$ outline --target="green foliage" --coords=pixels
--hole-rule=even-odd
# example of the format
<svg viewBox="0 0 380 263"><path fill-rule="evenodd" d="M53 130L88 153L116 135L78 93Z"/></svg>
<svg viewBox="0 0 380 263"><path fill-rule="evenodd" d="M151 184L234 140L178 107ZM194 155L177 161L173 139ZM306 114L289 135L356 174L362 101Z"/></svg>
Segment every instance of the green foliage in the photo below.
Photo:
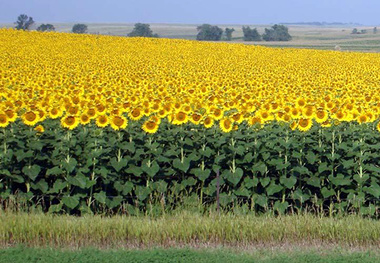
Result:
<svg viewBox="0 0 380 263"><path fill-rule="evenodd" d="M197 27L198 34L196 39L198 40L217 41L221 40L222 34L223 34L223 30L217 26L213 26L209 24L204 24L202 25Z"/></svg>
<svg viewBox="0 0 380 263"><path fill-rule="evenodd" d="M262 36L262 38L266 41L290 41L292 38L288 31L288 29L287 27L283 25L278 25L276 24L270 29L265 28L265 32Z"/></svg>
<svg viewBox="0 0 380 263"><path fill-rule="evenodd" d="M227 41L231 41L232 39L232 33L236 30L233 28L225 28L225 32L226 38Z"/></svg>
<svg viewBox="0 0 380 263"><path fill-rule="evenodd" d="M37 31L43 31L41 32L50 31L55 31L55 27L51 24L41 24L37 29Z"/></svg>
<svg viewBox="0 0 380 263"><path fill-rule="evenodd" d="M247 27L243 26L242 28L244 36L244 41L261 41L261 36L258 32L256 28L252 29L248 26Z"/></svg>
<svg viewBox="0 0 380 263"><path fill-rule="evenodd" d="M19 30L29 30L30 28L34 23L34 21L32 17L28 17L26 14L22 14L18 16L16 23L16 27L15 28Z"/></svg>
<svg viewBox="0 0 380 263"><path fill-rule="evenodd" d="M72 28L72 32L75 33L82 34L87 33L88 29L87 25L83 24L75 24Z"/></svg>
<svg viewBox="0 0 380 263"><path fill-rule="evenodd" d="M377 123L361 124L344 123L328 128L322 128L315 123L309 132L292 131L285 123L274 122L262 128L250 127L243 122L239 129L226 134L221 132L218 127L206 128L192 124L174 127L164 120L156 134L145 134L140 128L143 121L132 123L125 130L115 131L109 127L102 129L92 125L69 131L61 128L58 120L45 120L44 126L49 127L42 135L18 121L0 131L0 194L4 201L16 195L26 197L28 205L38 204L45 211L76 213L99 212L113 213L119 211L130 213L149 210L153 203L159 204L166 211L181 205L187 197L194 196L201 207L215 205L218 180L220 185L220 203L224 209L231 209L238 204L246 206L249 211L264 212L272 209L278 213L309 208L328 214L344 212L353 212L378 217L377 208L380 204L380 133L374 128ZM219 180L216 171L220 172Z"/></svg>
<svg viewBox="0 0 380 263"><path fill-rule="evenodd" d="M373 30L373 34L377 34L377 27L374 27Z"/></svg>
<svg viewBox="0 0 380 263"><path fill-rule="evenodd" d="M154 34L152 30L151 31L150 26L149 24L137 23L134 25L134 29L127 35L130 37L159 37L158 34Z"/></svg>

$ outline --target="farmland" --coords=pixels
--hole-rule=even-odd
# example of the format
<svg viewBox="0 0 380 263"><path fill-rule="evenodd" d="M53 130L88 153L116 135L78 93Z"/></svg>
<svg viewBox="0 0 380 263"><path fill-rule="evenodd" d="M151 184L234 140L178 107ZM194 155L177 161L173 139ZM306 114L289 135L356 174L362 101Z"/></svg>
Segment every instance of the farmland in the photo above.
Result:
<svg viewBox="0 0 380 263"><path fill-rule="evenodd" d="M89 34L81 35L58 32L45 33L0 29L0 191L1 210L0 241L4 246L16 244L33 244L37 246L73 246L74 235L78 234L78 244L90 239L89 245L112 247L121 240L142 245L167 245L173 242L189 244L200 241L207 243L213 237L216 244L250 244L261 240L280 243L285 239L302 243L310 237L343 245L376 245L379 231L375 219L379 219L380 175L380 126L379 122L380 54L268 47L236 43L216 43L174 39L133 38ZM113 232L99 237L87 236L91 225L99 224ZM305 226L285 233L280 225L275 229L276 217L289 218L289 226ZM194 223L172 228L161 221L172 222L175 218ZM193 216L181 216L174 212L188 209ZM72 222L83 227L74 234L75 226L66 229ZM135 228L125 230L128 219ZM44 236L44 229L50 224L52 229ZM264 224L273 219L272 229ZM154 226L146 233L143 225ZM258 232L251 232L259 221ZM364 225L374 227L366 232ZM55 225L50 223L60 220L62 224ZM109 222L100 216L111 217ZM348 224L353 231L346 232Z"/></svg>

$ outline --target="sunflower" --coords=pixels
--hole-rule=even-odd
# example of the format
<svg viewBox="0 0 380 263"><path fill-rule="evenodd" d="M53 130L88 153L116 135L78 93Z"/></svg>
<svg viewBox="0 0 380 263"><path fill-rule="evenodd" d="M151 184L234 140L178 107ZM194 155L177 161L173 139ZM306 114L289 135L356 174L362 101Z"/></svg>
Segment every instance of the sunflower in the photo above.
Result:
<svg viewBox="0 0 380 263"><path fill-rule="evenodd" d="M7 115L3 113L0 113L0 128L4 128L8 126L9 124L9 119Z"/></svg>
<svg viewBox="0 0 380 263"><path fill-rule="evenodd" d="M359 124L366 123L368 120L368 118L366 114L363 114L359 116L358 115L357 120Z"/></svg>
<svg viewBox="0 0 380 263"><path fill-rule="evenodd" d="M61 108L57 108L56 107L52 108L49 112L49 116L51 119L55 119L61 117L63 113L62 109Z"/></svg>
<svg viewBox="0 0 380 263"><path fill-rule="evenodd" d="M143 130L147 133L152 133L150 134L156 133L159 127L159 125L155 122L151 120L146 120L148 121L145 121L142 127Z"/></svg>
<svg viewBox="0 0 380 263"><path fill-rule="evenodd" d="M188 116L185 112L181 111L178 112L174 115L173 124L180 125L185 123L188 122Z"/></svg>
<svg viewBox="0 0 380 263"><path fill-rule="evenodd" d="M380 121L379 121L376 126L376 128L380 133Z"/></svg>
<svg viewBox="0 0 380 263"><path fill-rule="evenodd" d="M61 124L64 128L68 128L68 129L72 130L78 126L79 124L79 118L76 118L78 117L67 115L69 116L64 116L61 120Z"/></svg>
<svg viewBox="0 0 380 263"><path fill-rule="evenodd" d="M219 123L219 125L222 131L226 133L230 132L233 128L233 121L232 123L231 119L227 118L223 118Z"/></svg>
<svg viewBox="0 0 380 263"><path fill-rule="evenodd" d="M141 109L140 108L136 108L134 109L131 111L130 111L128 115L130 119L134 120L135 121L139 120L143 117L143 113Z"/></svg>
<svg viewBox="0 0 380 263"><path fill-rule="evenodd" d="M334 118L340 121L341 123L341 121L345 121L346 119L346 115L343 111L339 111L334 114Z"/></svg>
<svg viewBox="0 0 380 263"><path fill-rule="evenodd" d="M13 122L17 119L18 115L17 114L14 110L9 109L4 112L7 116L9 120L9 122Z"/></svg>
<svg viewBox="0 0 380 263"><path fill-rule="evenodd" d="M316 113L314 117L317 123L322 123L324 122L328 119L328 115L327 111L323 110L324 109L319 109Z"/></svg>
<svg viewBox="0 0 380 263"><path fill-rule="evenodd" d="M107 115L99 115L96 119L96 125L99 127L103 128L109 125L109 119Z"/></svg>
<svg viewBox="0 0 380 263"><path fill-rule="evenodd" d="M312 119L305 118L301 118L298 123L298 128L299 130L304 132L310 130L310 127L311 129L313 122L312 124Z"/></svg>
<svg viewBox="0 0 380 263"><path fill-rule="evenodd" d="M86 115L91 119L92 119L96 118L97 114L97 113L95 108L88 108L86 112Z"/></svg>
<svg viewBox="0 0 380 263"><path fill-rule="evenodd" d="M86 125L91 122L91 118L85 113L82 113L80 116L80 124L85 125Z"/></svg>
<svg viewBox="0 0 380 263"><path fill-rule="evenodd" d="M307 104L306 103L305 99L301 98L299 98L296 100L296 104L297 106L302 108L303 107Z"/></svg>
<svg viewBox="0 0 380 263"><path fill-rule="evenodd" d="M239 124L243 122L244 118L242 113L235 113L232 117L232 118L234 121L235 122Z"/></svg>
<svg viewBox="0 0 380 263"><path fill-rule="evenodd" d="M214 123L214 119L210 117L206 117L203 122L203 124L205 127L206 128L210 128L212 127Z"/></svg>
<svg viewBox="0 0 380 263"><path fill-rule="evenodd" d="M297 128L298 124L298 122L296 121L292 121L294 122L291 122L290 126L291 130L295 130Z"/></svg>
<svg viewBox="0 0 380 263"><path fill-rule="evenodd" d="M128 123L128 121L125 117L121 116L114 116L112 117L111 118L111 126L114 130L125 129Z"/></svg>
<svg viewBox="0 0 380 263"><path fill-rule="evenodd" d="M41 125L39 125L37 126L33 129L39 133L43 133L45 130L43 126Z"/></svg>
<svg viewBox="0 0 380 263"><path fill-rule="evenodd" d="M257 125L257 124L261 126L262 122L263 123L261 118L259 116L255 116L255 117L250 118L248 123L250 124L248 125L254 126L252 125Z"/></svg>
<svg viewBox="0 0 380 263"><path fill-rule="evenodd" d="M22 119L24 123L25 124L29 126L34 126L39 120L39 115L33 111L27 111L22 115Z"/></svg>
<svg viewBox="0 0 380 263"><path fill-rule="evenodd" d="M224 114L222 110L218 108L216 108L212 110L212 115L215 121L216 120L220 120L222 119Z"/></svg>
<svg viewBox="0 0 380 263"><path fill-rule="evenodd" d="M190 118L190 122L192 122L194 124L198 125L200 122L202 117L203 116L197 113L193 113Z"/></svg>

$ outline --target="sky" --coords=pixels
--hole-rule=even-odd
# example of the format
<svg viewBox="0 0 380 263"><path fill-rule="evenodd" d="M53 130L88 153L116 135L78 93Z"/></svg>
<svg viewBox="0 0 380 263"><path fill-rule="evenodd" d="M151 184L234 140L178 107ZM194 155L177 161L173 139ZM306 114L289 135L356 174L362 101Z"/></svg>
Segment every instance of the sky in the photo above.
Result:
<svg viewBox="0 0 380 263"><path fill-rule="evenodd" d="M16 22L18 15L24 13L32 17L37 22L51 22L124 23L174 23L197 24L207 23L214 24L260 24L306 22L328 22L359 23L365 25L380 25L380 0L263 0L259 1L253 0L193 0L187 1L179 0L71 0L0 0L0 23Z"/></svg>

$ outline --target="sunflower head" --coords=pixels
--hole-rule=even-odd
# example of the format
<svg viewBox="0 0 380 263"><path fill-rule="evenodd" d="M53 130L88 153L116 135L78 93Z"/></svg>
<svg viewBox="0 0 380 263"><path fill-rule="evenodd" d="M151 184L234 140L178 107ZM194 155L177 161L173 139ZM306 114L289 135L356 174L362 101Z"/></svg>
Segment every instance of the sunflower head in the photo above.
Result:
<svg viewBox="0 0 380 263"><path fill-rule="evenodd" d="M312 124L313 124L311 119L305 118L301 118L298 122L298 128L299 130L304 132L310 130L311 126L312 128Z"/></svg>
<svg viewBox="0 0 380 263"><path fill-rule="evenodd" d="M99 115L96 119L96 124L98 127L103 128L109 125L109 119L107 115Z"/></svg>
<svg viewBox="0 0 380 263"><path fill-rule="evenodd" d="M227 118L223 118L220 122L219 125L222 131L226 133L230 132L233 128L233 121L231 119Z"/></svg>
<svg viewBox="0 0 380 263"><path fill-rule="evenodd" d="M74 116L69 115L64 117L61 120L61 125L64 127L70 129L68 130L73 130L75 128L79 125L79 118L78 118Z"/></svg>
<svg viewBox="0 0 380 263"><path fill-rule="evenodd" d="M206 128L210 128L212 127L214 123L214 119L210 117L206 117L203 122L203 124Z"/></svg>
<svg viewBox="0 0 380 263"><path fill-rule="evenodd" d="M9 119L7 115L3 113L0 113L0 128L4 128L8 126L9 124Z"/></svg>
<svg viewBox="0 0 380 263"><path fill-rule="evenodd" d="M29 126L34 126L39 120L39 114L33 111L27 111L22 115L23 123Z"/></svg>
<svg viewBox="0 0 380 263"><path fill-rule="evenodd" d="M41 125L39 125L37 126L33 129L39 133L43 133L45 130L43 126Z"/></svg>
<svg viewBox="0 0 380 263"><path fill-rule="evenodd" d="M125 129L128 123L127 119L125 117L121 116L113 116L111 119L111 126L114 130Z"/></svg>
<svg viewBox="0 0 380 263"><path fill-rule="evenodd" d="M149 121L145 121L142 127L142 128L146 133L150 133L151 134L156 133L159 127L159 125L155 122L151 120L147 120Z"/></svg>

